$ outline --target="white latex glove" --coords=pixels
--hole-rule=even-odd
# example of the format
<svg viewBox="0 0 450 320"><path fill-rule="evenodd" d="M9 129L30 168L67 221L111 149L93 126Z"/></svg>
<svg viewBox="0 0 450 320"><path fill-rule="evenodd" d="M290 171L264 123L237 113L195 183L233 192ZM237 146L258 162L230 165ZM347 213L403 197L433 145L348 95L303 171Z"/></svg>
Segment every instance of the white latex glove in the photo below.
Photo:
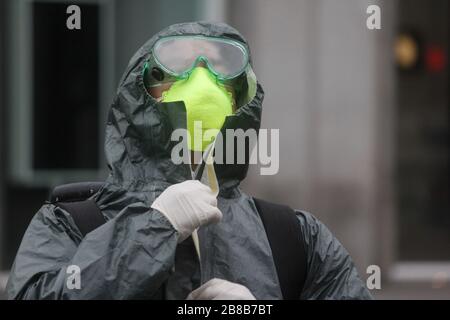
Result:
<svg viewBox="0 0 450 320"><path fill-rule="evenodd" d="M248 288L242 285L224 280L215 278L210 280L204 284L200 287L193 291L188 295L187 300L256 300Z"/></svg>
<svg viewBox="0 0 450 320"><path fill-rule="evenodd" d="M220 221L222 217L222 213L217 207L217 200L215 195L211 189L197 180L189 180L181 183L175 184L167 188L159 197L155 199L151 207L161 212L170 222L179 233L180 237L178 242L181 242L190 236L194 230L203 225L211 223L216 223Z"/></svg>

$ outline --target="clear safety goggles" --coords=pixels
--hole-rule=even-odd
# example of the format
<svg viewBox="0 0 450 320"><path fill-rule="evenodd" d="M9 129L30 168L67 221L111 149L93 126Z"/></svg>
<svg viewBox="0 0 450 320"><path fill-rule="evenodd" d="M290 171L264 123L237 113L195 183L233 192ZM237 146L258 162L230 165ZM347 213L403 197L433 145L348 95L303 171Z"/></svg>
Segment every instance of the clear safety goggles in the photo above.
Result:
<svg viewBox="0 0 450 320"><path fill-rule="evenodd" d="M246 68L248 64L248 51L244 45L239 42L231 40L219 38L199 36L174 36L161 39L155 43L152 52L156 63L167 73L179 78L185 78L194 67L201 63L207 66L212 73L220 80L228 80L239 76Z"/></svg>
<svg viewBox="0 0 450 320"><path fill-rule="evenodd" d="M144 69L144 80L147 87L154 87L188 78L190 74L195 67L200 66L207 68L216 78L219 83L225 86L232 87L236 95L238 101L238 105L242 105L250 101L256 92L256 79L249 62L249 55L247 47L240 42L228 39L202 36L187 36L170 36L159 39L154 45L149 59L146 63Z"/></svg>

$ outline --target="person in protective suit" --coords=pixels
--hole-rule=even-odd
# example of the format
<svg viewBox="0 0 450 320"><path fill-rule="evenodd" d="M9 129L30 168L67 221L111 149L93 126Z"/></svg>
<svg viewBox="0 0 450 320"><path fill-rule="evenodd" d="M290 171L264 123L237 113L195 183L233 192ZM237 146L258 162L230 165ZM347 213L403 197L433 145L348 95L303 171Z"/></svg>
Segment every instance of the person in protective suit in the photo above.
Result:
<svg viewBox="0 0 450 320"><path fill-rule="evenodd" d="M110 110L106 130L105 150L110 173L104 185L92 197L107 222L83 236L68 211L51 203L45 204L33 218L24 236L11 271L6 293L12 299L283 299L269 240L253 199L239 188L240 181L246 177L248 164L214 164L217 190L193 178L194 165L173 163L170 153L175 144L170 135L177 128L186 128L190 134L195 121L199 120L209 129L259 129L264 93L252 70L248 44L239 32L226 24L193 22L173 25L158 33L142 46L132 58L122 78ZM324 225L309 213L296 211L296 217L305 246L307 270L304 285L297 299L371 299L347 251ZM77 266L80 271L80 288L69 288L67 284L68 266ZM196 143L192 136L187 142L192 153L206 151L212 140Z"/></svg>

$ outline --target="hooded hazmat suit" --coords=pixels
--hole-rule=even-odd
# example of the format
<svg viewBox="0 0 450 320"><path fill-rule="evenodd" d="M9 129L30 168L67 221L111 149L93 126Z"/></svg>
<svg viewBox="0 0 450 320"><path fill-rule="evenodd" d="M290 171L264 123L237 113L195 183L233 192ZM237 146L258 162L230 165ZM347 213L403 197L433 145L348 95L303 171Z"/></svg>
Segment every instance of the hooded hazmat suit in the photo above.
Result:
<svg viewBox="0 0 450 320"><path fill-rule="evenodd" d="M257 299L281 299L282 296L270 247L262 222L257 212L252 198L241 191L238 184L246 175L248 165L216 165L216 172L220 185L218 207L223 214L222 222L201 227L198 232L201 254L201 269L191 237L177 245L178 233L161 213L151 207L152 202L169 186L192 178L189 165L174 165L169 155L174 143L170 141L171 132L177 127L185 127L185 110L182 102L159 103L146 92L142 77L143 66L154 43L163 36L192 34L228 38L246 43L242 36L234 29L224 24L196 23L174 24L160 32L143 45L132 58L121 80L110 110L106 131L105 150L110 173L103 187L93 197L108 222L83 237L68 212L52 204L46 204L37 212L26 231L14 262L7 287L9 299L184 299L203 282L213 278L220 278L246 286ZM370 295L359 277L348 253L324 225L310 214L298 211L298 222L301 227L307 254L307 277L300 299L370 299ZM258 83L256 95L249 103L239 108L233 116L227 118L224 127L231 128L259 128L264 92ZM73 264L80 268L80 289L70 289L66 284L68 275L67 268Z"/></svg>

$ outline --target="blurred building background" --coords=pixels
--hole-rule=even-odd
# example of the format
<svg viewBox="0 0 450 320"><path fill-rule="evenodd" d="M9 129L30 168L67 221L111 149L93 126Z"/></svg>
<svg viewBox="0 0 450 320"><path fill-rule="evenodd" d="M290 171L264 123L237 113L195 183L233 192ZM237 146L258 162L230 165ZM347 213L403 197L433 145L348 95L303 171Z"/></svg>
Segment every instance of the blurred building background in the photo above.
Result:
<svg viewBox="0 0 450 320"><path fill-rule="evenodd" d="M261 176L257 167L252 167L243 188L251 194L312 212L332 230L352 255L363 278L368 278L367 267L375 264L381 267L382 288L371 292L378 298L396 299L423 298L450 299L450 242L448 112L448 2L444 0L340 0L245 0L197 0L187 1L165 0L82 0L69 2L62 0L0 0L0 268L0 295L22 236L30 220L46 199L52 186L68 182L103 179L107 176L103 151L103 132L106 114L120 77L131 56L152 34L173 23L196 20L225 21L240 30L249 41L254 59L254 69L266 92L262 128L280 128L280 170L276 176ZM66 9L69 4L79 4L82 12L82 30L71 31L66 28ZM366 27L367 7L373 3L381 7L381 30L370 30Z"/></svg>

